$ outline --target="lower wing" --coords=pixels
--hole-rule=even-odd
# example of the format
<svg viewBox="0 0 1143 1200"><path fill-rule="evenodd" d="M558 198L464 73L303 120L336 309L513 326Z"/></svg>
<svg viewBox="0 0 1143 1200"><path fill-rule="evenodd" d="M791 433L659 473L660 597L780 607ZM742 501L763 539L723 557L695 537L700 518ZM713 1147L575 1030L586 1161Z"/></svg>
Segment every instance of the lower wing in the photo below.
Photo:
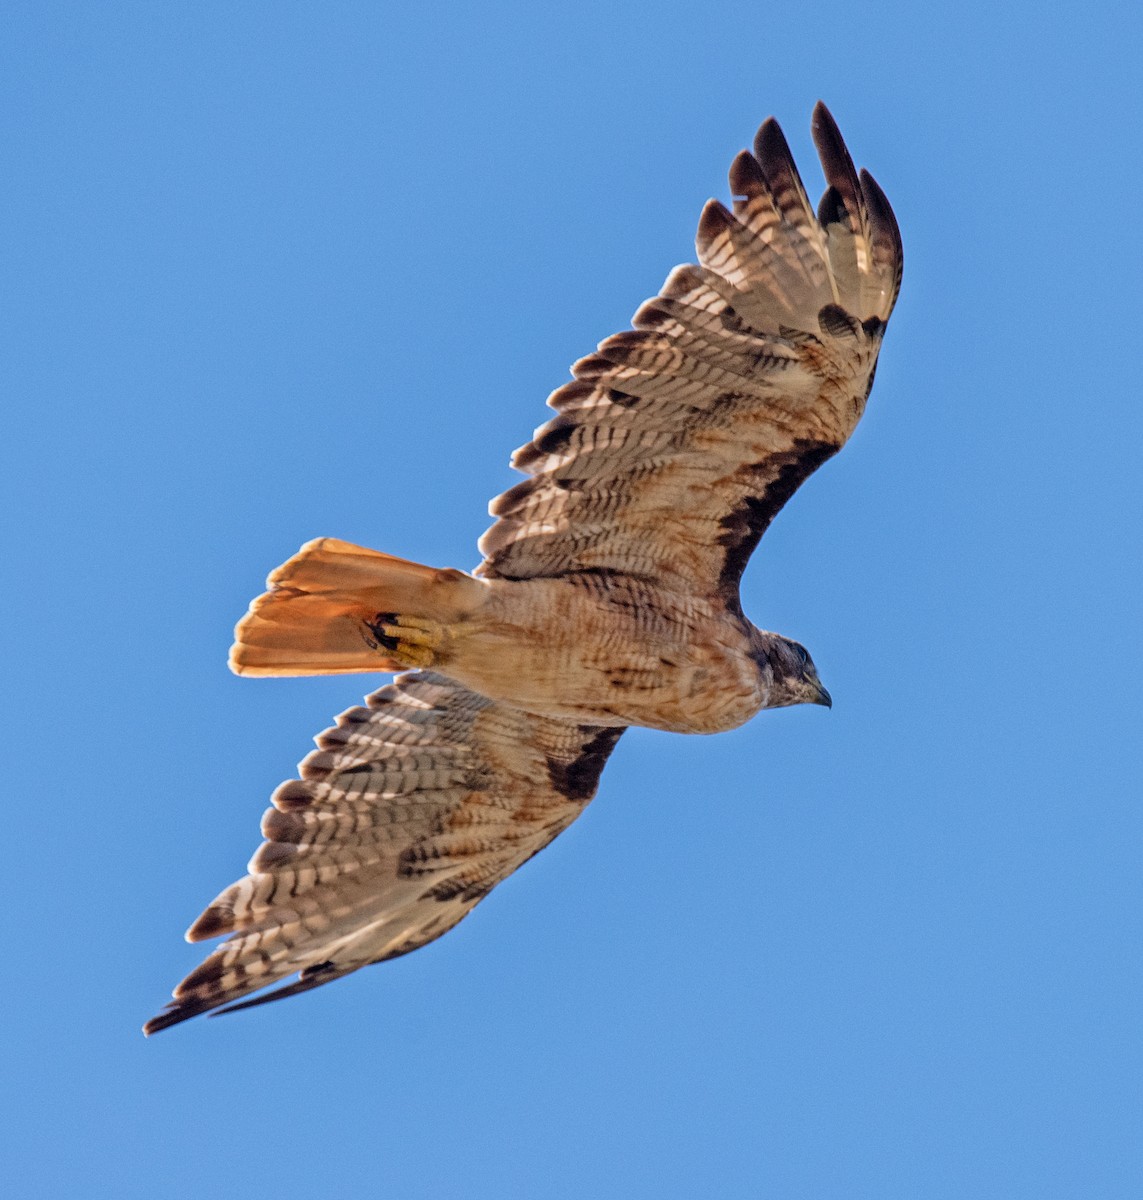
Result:
<svg viewBox="0 0 1143 1200"><path fill-rule="evenodd" d="M299 764L300 778L280 785L262 821L263 843L249 864L249 874L222 892L187 932L189 942L231 935L173 991L174 1001L143 1028L147 1035L227 1004L229 1012L307 990L361 968L415 950L451 929L497 884L571 824L594 795L601 771L623 728L585 726L529 714L492 701L432 673L412 671L374 693L316 739L319 748ZM300 978L265 995L233 1003L296 972Z"/></svg>

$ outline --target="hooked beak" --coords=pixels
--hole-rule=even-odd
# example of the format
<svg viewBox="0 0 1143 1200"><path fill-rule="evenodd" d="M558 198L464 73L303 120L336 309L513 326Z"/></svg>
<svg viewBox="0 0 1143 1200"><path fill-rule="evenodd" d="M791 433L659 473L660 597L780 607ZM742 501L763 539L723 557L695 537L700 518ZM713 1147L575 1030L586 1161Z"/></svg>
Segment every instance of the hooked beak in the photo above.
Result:
<svg viewBox="0 0 1143 1200"><path fill-rule="evenodd" d="M828 708L832 708L832 699L829 693L819 680L815 680L815 685L817 688L817 695L813 701L813 703L824 706Z"/></svg>

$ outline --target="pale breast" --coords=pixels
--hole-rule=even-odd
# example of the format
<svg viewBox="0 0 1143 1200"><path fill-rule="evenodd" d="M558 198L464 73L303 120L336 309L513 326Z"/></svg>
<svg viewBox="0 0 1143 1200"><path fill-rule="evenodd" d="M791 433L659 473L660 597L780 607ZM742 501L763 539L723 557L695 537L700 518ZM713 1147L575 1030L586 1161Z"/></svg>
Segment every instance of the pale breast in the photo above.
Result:
<svg viewBox="0 0 1143 1200"><path fill-rule="evenodd" d="M679 732L719 732L745 723L762 705L757 669L749 655L749 636L741 621L704 602L666 592L642 580L600 571L550 579L490 581L489 604L453 647L446 672L483 694L534 711L591 724L638 725Z"/></svg>

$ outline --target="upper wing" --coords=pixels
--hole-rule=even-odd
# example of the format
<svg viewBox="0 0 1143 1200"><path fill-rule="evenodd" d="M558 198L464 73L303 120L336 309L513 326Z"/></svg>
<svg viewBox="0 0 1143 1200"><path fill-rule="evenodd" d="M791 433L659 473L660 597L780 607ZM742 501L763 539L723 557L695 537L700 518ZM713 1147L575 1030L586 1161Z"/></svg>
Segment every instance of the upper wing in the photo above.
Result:
<svg viewBox="0 0 1143 1200"><path fill-rule="evenodd" d="M864 410L882 336L899 290L903 256L897 225L885 196L867 171L858 176L833 119L821 103L814 111L813 131L828 185L815 217L779 126L771 118L759 130L753 155L743 151L730 168L734 213L712 200L703 211L696 242L701 265L675 268L658 296L644 304L633 319L634 330L612 336L572 368L576 380L555 391L547 402L560 413L513 457L513 465L532 476L496 499L489 509L498 519L480 541L485 558L477 574L516 579L589 571L616 571L655 578L668 586L734 603L745 562L774 516L806 477L844 444Z"/></svg>
<svg viewBox="0 0 1143 1200"><path fill-rule="evenodd" d="M242 997L300 970L298 981L246 1004L255 1004L312 988L365 966L414 950L451 929L497 884L566 828L593 797L603 765L623 730L619 727L584 726L528 714L489 700L437 675L412 671L374 693L316 739L319 747L298 766L301 778L280 785L261 824L265 841L248 866L251 873L222 892L186 934L189 941L232 935L174 990L174 1002L144 1027L149 1034Z"/></svg>

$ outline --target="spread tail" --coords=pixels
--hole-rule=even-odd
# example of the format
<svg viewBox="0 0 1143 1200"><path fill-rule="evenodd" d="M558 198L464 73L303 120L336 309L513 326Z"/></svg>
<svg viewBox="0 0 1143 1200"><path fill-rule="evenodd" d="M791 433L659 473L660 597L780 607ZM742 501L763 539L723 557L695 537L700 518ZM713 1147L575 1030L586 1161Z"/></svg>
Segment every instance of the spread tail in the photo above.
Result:
<svg viewBox="0 0 1143 1200"><path fill-rule="evenodd" d="M250 676L290 676L392 671L434 665L448 636L448 627L474 612L483 599L484 584L458 570L432 568L329 537L307 542L297 554L268 576L269 590L254 600L235 630L235 642L230 653L230 667L236 674Z"/></svg>

